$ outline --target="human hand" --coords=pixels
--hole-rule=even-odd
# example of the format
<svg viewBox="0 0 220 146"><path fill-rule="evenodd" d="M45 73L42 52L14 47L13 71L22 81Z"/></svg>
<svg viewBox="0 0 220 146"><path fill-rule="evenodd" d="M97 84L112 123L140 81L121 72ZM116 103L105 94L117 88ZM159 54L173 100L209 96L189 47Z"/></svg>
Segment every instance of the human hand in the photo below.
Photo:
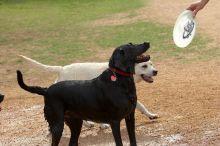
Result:
<svg viewBox="0 0 220 146"><path fill-rule="evenodd" d="M196 2L195 2L190 5L187 9L187 10L191 10L193 13L194 18L198 12L199 11L204 8L204 7L208 2L210 0L201 0Z"/></svg>

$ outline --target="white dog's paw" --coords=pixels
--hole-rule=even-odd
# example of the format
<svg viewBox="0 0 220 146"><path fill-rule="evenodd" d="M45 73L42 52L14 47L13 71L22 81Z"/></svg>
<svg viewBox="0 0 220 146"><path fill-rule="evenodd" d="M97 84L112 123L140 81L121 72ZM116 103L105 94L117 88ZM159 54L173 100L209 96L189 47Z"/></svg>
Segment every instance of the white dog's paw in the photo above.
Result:
<svg viewBox="0 0 220 146"><path fill-rule="evenodd" d="M94 127L95 123L94 125L94 122L88 121L84 121L84 125L88 128L90 128Z"/></svg>
<svg viewBox="0 0 220 146"><path fill-rule="evenodd" d="M158 114L151 114L149 117L150 121L151 120L159 118L159 115Z"/></svg>
<svg viewBox="0 0 220 146"><path fill-rule="evenodd" d="M102 129L106 129L110 127L110 125L108 124L100 124L100 128Z"/></svg>

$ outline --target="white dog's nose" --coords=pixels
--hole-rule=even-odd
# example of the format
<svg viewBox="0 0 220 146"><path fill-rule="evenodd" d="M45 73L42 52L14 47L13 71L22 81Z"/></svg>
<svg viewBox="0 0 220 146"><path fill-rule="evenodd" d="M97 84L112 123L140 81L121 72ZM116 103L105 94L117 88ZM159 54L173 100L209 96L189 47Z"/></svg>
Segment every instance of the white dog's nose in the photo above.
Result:
<svg viewBox="0 0 220 146"><path fill-rule="evenodd" d="M153 73L154 76L156 76L158 72L157 70L154 70Z"/></svg>

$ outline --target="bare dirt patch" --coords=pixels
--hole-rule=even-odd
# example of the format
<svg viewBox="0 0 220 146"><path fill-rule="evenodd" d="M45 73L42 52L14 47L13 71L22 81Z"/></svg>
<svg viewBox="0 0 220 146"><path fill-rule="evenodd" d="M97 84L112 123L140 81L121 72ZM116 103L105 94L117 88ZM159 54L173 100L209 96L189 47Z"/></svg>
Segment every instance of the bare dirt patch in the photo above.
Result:
<svg viewBox="0 0 220 146"><path fill-rule="evenodd" d="M136 121L137 137L139 145L155 145L159 144L166 145L183 144L192 145L203 144L201 145L217 144L220 140L220 113L219 115L220 107L220 81L218 80L220 72L220 61L213 61L188 64L177 64L173 61L171 61L161 62L154 65L159 69L159 74L155 79L155 83L151 84L143 82L137 85L138 93L138 98L152 111L157 113L161 116L159 119L151 121L138 112L136 114ZM48 130L46 121L44 120L43 111L43 100L41 96L30 94L18 88L15 78L14 81L10 83L11 87L5 87L4 89L7 94L6 100L3 104L3 110L0 115L1 122L0 141L3 145L49 145ZM80 142L81 145L113 145L113 138L109 129L102 131L96 125L95 127L91 129L83 128L81 135ZM42 72L36 73L32 70L25 74L25 80L30 84L45 86L51 83L55 77L50 77L49 79L45 79L46 74ZM67 145L70 134L66 127L62 140L62 145ZM123 122L122 131L123 138L125 141L125 145L128 145L127 133Z"/></svg>

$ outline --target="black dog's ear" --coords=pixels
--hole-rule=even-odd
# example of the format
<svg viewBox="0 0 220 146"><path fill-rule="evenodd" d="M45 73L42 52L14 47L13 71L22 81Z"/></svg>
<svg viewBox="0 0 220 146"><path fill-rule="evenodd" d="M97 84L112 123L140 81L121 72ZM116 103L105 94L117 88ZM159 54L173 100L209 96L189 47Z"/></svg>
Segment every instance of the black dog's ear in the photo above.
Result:
<svg viewBox="0 0 220 146"><path fill-rule="evenodd" d="M133 45L131 42L128 44Z"/></svg>

